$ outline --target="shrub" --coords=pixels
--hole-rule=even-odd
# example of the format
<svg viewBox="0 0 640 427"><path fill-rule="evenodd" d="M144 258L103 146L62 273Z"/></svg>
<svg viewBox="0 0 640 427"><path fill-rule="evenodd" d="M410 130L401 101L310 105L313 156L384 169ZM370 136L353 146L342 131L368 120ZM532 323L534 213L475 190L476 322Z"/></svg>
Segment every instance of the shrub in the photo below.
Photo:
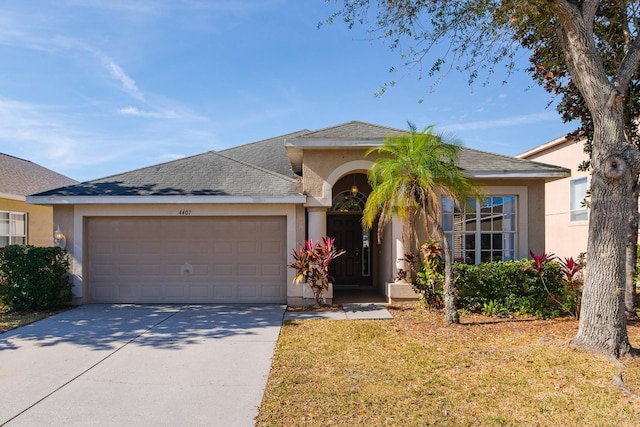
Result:
<svg viewBox="0 0 640 427"><path fill-rule="evenodd" d="M547 290L536 273L534 261L523 259L518 261L495 262L472 265L457 263L453 265L453 275L457 285L459 306L478 312L496 311L501 315L508 313L534 315L545 317L555 316L558 312L558 308L555 304L552 297L561 295L563 290L563 278L560 265L552 262L542 273Z"/></svg>
<svg viewBox="0 0 640 427"><path fill-rule="evenodd" d="M70 302L72 296L70 280L68 275L69 263L67 252L63 249L58 247L39 247L28 245L10 245L0 249L0 302L11 309L45 308L57 306Z"/></svg>

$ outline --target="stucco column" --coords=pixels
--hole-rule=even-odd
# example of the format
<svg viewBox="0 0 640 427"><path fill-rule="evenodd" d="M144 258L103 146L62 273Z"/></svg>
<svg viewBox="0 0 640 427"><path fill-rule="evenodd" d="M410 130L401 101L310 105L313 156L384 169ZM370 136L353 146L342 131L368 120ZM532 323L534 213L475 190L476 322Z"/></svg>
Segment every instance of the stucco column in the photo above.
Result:
<svg viewBox="0 0 640 427"><path fill-rule="evenodd" d="M328 207L307 207L308 215L308 238L312 239L314 242L320 240L327 235L327 215Z"/></svg>
<svg viewBox="0 0 640 427"><path fill-rule="evenodd" d="M405 250L402 237L402 226L401 222L397 218L393 218L391 224L392 253L393 260L394 260L392 272L393 276L391 279L395 278L397 274L399 269L404 269L406 272L407 268L404 258Z"/></svg>

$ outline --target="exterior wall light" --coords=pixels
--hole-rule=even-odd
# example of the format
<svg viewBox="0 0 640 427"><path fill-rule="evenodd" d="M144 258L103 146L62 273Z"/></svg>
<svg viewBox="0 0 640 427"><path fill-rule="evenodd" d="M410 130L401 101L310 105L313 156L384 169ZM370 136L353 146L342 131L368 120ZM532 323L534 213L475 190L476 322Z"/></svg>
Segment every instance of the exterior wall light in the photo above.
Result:
<svg viewBox="0 0 640 427"><path fill-rule="evenodd" d="M59 225L57 225L54 234L54 245L63 249L67 248L66 247L66 238L65 236L60 229Z"/></svg>

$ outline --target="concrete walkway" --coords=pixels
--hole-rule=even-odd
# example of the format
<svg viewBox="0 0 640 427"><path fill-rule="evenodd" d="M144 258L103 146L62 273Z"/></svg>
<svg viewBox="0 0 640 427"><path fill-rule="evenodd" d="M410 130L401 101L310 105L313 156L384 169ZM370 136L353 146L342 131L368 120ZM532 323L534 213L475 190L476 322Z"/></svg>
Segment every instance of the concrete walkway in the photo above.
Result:
<svg viewBox="0 0 640 427"><path fill-rule="evenodd" d="M263 395L285 308L280 305L203 305L199 306L163 305L84 305L24 327L0 335L0 385L2 392L0 403L0 425L13 426L102 426L161 425L252 426Z"/></svg>

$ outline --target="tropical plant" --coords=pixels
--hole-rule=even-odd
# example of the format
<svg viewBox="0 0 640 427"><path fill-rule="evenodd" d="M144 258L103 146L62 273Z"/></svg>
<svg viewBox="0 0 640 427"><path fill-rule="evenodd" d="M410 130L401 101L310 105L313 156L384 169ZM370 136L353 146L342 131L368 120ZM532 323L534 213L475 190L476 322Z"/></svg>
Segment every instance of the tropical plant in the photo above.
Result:
<svg viewBox="0 0 640 427"><path fill-rule="evenodd" d="M439 242L435 239L431 239L421 245L420 250L422 257L422 262L420 268L417 267L419 259L416 255L407 253L403 259L414 273L411 284L414 290L419 296L420 302L427 308L437 308L442 306L442 296L444 280L444 263L443 259L444 251Z"/></svg>
<svg viewBox="0 0 640 427"><path fill-rule="evenodd" d="M301 283L305 279L313 293L316 305L324 305L323 295L329 288L330 281L329 266L334 259L344 254L344 250L335 249L335 239L330 237L323 237L322 240L314 243L312 239L305 240L303 244L298 251L293 250L293 255L294 261L287 266L296 270L296 275L294 279L294 283Z"/></svg>
<svg viewBox="0 0 640 427"><path fill-rule="evenodd" d="M561 266L561 270L563 274L564 290L564 296L563 307L572 314L575 318L579 318L580 312L582 293L582 288L584 284L584 280L583 271L586 265L586 253L581 253L575 261L572 257L557 260Z"/></svg>
<svg viewBox="0 0 640 427"><path fill-rule="evenodd" d="M550 253L535 254L532 250L530 254L534 262L534 267L531 268L537 273L542 283L550 298L569 314L578 319L580 314L580 306L582 294L582 287L584 283L582 272L585 266L585 254L581 253L576 261L572 257L561 259ZM562 300L559 300L555 292L550 291L545 280L544 272L552 267L552 263L558 263L563 276L563 285Z"/></svg>
<svg viewBox="0 0 640 427"><path fill-rule="evenodd" d="M461 145L444 142L443 137L434 132L434 127L430 126L419 132L414 124L409 123L409 132L396 136L387 137L381 146L370 149L366 154L376 153L380 155L368 173L368 179L372 188L363 212L363 226L369 229L378 218L378 239L380 240L383 229L395 216L402 221L406 231L404 245L411 244L418 246L418 237L415 220L421 219L429 236L435 236L443 244L445 265L444 296L445 318L448 323L459 323L459 317L456 310L455 289L451 274L451 255L446 237L439 220L441 209L441 197L448 197L458 205L466 202L469 197L481 197L482 191L456 164Z"/></svg>

